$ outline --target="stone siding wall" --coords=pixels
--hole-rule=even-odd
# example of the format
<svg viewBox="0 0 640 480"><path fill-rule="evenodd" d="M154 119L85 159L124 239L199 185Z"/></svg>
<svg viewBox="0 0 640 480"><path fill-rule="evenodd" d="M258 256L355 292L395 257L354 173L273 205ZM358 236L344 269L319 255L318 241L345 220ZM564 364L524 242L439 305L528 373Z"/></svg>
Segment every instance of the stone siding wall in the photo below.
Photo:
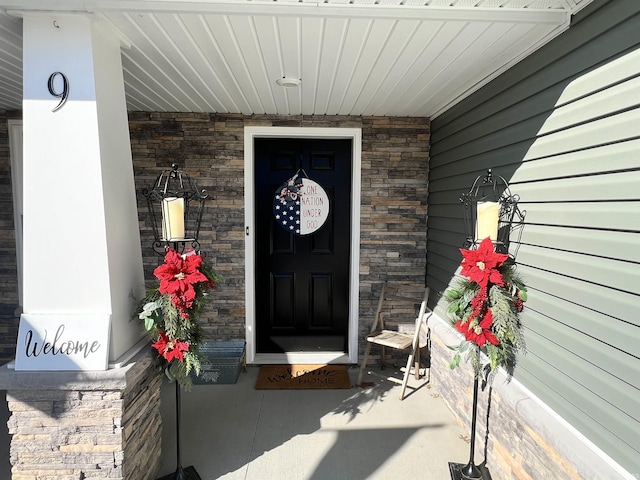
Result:
<svg viewBox="0 0 640 480"><path fill-rule="evenodd" d="M11 175L11 167L8 131L8 120L21 117L15 112L0 111L0 237L1 241L0 248L0 365L12 360L15 354L19 318L14 314L19 305L19 296L17 280L17 268L13 210Z"/></svg>
<svg viewBox="0 0 640 480"><path fill-rule="evenodd" d="M4 385L8 385L7 401L11 416L8 422L9 432L12 436L10 450L13 480L69 480L100 479L145 480L154 478L161 464L161 437L160 392L161 379L150 356L146 355L125 373L124 378L112 380L119 372L96 372L91 380L71 380L74 376L80 379L83 375L66 372L21 372L5 371L0 374ZM26 382L31 384L29 388L19 385ZM61 380L57 386L55 379Z"/></svg>
<svg viewBox="0 0 640 480"><path fill-rule="evenodd" d="M158 174L175 162L196 179L200 187L208 190L211 199L206 203L200 239L203 251L224 279L215 294L215 300L203 316L205 337L214 340L243 339L245 334L244 251L244 126L337 127L362 129L361 253L360 272L360 325L365 331L371 320L382 282L389 279L424 282L426 257L427 182L429 149L429 119L413 118L322 116L282 117L265 115L245 116L238 114L139 113L130 113L131 140L146 278L151 286L155 284L152 272L161 259L150 249L152 237L146 217L146 205L140 191L152 184ZM19 118L19 114L0 112L0 188L4 194L0 198L0 234L5 241L0 249L0 363L8 361L14 357L18 320L14 315L18 300L7 118Z"/></svg>
<svg viewBox="0 0 640 480"><path fill-rule="evenodd" d="M150 250L152 236L146 215L147 208L140 192L152 184L158 174L175 162L198 182L198 186L207 190L211 199L206 202L200 238L202 249L224 280L215 293L215 300L203 317L205 337L212 340L245 339L244 181L244 126L326 127L362 128L362 158L360 290L360 325L363 331L369 327L382 283L386 280L402 280L424 283L426 251L427 182L429 149L429 119L413 118L317 116L285 117L262 115L246 116L234 114L130 113L130 125L132 150L141 224L141 235L146 277L150 285L154 284L152 271L161 259Z"/></svg>

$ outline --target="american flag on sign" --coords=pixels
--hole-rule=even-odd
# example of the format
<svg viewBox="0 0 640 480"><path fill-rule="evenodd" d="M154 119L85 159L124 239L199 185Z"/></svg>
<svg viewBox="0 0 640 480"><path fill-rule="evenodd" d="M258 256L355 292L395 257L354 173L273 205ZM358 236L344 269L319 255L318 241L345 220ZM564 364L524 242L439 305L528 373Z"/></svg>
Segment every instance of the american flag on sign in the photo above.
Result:
<svg viewBox="0 0 640 480"><path fill-rule="evenodd" d="M273 207L273 213L276 220L280 226L291 233L300 234L300 196L303 183L297 172L294 176L289 179L280 187L276 191Z"/></svg>

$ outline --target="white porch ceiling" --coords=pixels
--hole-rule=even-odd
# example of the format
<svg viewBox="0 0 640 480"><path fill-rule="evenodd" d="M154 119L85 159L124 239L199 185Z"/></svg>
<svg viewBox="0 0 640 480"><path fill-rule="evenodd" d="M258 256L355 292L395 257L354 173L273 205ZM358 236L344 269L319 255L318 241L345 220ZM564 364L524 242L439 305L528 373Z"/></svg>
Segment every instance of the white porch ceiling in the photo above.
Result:
<svg viewBox="0 0 640 480"><path fill-rule="evenodd" d="M0 109L20 109L22 100L22 16L28 11L47 12L62 17L67 13L89 15L113 29L122 40L122 57L128 108L133 111L164 111L294 115L437 116L569 27L571 15L593 1L587 0L182 0L0 0ZM282 76L301 80L300 87L284 88L275 83Z"/></svg>

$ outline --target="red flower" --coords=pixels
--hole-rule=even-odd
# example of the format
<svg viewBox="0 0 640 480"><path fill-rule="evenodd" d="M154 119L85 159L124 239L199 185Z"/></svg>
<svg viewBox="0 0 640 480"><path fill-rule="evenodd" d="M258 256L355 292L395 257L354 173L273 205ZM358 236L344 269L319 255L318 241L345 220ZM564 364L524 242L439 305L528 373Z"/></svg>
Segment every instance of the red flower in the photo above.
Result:
<svg viewBox="0 0 640 480"><path fill-rule="evenodd" d="M169 248L165 257L165 263L159 266L154 270L154 274L160 281L159 292L162 294L167 293L171 295L172 303L180 310L182 317L188 317L186 310L191 308L196 297L196 293L193 285L200 282L207 282L211 284L209 280L199 269L202 264L202 256L195 254L191 254L183 256Z"/></svg>
<svg viewBox="0 0 640 480"><path fill-rule="evenodd" d="M485 345L488 342L494 345L499 345L499 341L490 329L493 323L493 318L491 310L487 310L482 320L478 324L474 321L469 321L463 325L461 321L459 321L454 325L457 330L465 335L465 339L475 343L481 347Z"/></svg>
<svg viewBox="0 0 640 480"><path fill-rule="evenodd" d="M477 250L468 250L460 249L463 256L461 275L468 277L471 280L476 282L482 287L486 287L490 282L504 287L504 284L501 273L497 270L507 259L509 255L495 253L491 240L487 237L481 243Z"/></svg>
<svg viewBox="0 0 640 480"><path fill-rule="evenodd" d="M166 333L160 332L160 337L152 346L158 351L159 355L165 358L170 363L174 358L182 362L184 361L184 352L189 351L189 343L176 340L170 341Z"/></svg>

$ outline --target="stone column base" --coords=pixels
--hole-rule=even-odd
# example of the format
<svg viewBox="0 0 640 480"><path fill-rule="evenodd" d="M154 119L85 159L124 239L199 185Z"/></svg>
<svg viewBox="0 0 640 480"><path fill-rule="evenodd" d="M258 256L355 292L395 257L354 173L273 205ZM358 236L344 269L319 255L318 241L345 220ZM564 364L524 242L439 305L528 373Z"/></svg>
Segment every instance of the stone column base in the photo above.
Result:
<svg viewBox="0 0 640 480"><path fill-rule="evenodd" d="M150 353L145 353L125 367L103 371L82 372L58 371L53 372L33 371L15 371L4 366L0 368L0 388L7 390L7 398L10 415L8 426L11 437L10 456L13 480L39 480L128 479L145 480L154 478L161 464L160 376Z"/></svg>

